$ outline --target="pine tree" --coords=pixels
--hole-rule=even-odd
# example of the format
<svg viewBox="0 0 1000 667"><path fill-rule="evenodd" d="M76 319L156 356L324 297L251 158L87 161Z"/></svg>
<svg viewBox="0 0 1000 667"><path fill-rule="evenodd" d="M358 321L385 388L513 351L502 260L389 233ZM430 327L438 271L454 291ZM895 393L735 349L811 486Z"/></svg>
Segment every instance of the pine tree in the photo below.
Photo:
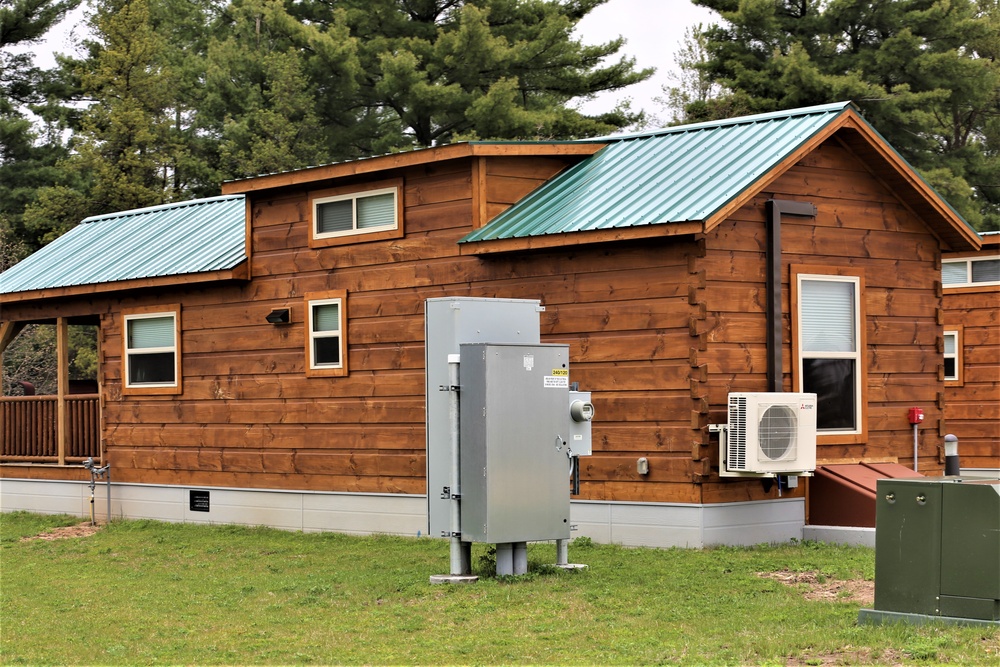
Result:
<svg viewBox="0 0 1000 667"><path fill-rule="evenodd" d="M60 163L61 168L77 177L74 186L62 185L40 190L36 201L25 210L24 225L48 242L90 215L147 206L165 202L169 195L170 168L174 162L169 134L170 121L168 112L172 82L163 60L166 44L150 23L149 0L100 0L91 21L96 39L88 45L91 57L80 65L79 79L82 91L94 101L84 113L80 131L74 137L75 154Z"/></svg>
<svg viewBox="0 0 1000 667"><path fill-rule="evenodd" d="M355 115L364 133L355 133L354 143L363 152L378 152L415 145L429 146L462 138L504 139L585 137L609 133L640 121L642 117L623 108L598 116L587 116L572 107L572 102L603 91L616 90L650 77L652 70L635 71L633 59L624 58L607 65L624 43L619 39L593 46L584 45L572 35L577 22L605 0L306 0L289 5L295 17L310 24L333 25L344 19L357 45L360 64L358 104Z"/></svg>
<svg viewBox="0 0 1000 667"><path fill-rule="evenodd" d="M61 126L52 122L40 132L25 112L32 110L42 116L42 120L53 120L53 110L58 106L46 103L49 90L47 73L35 66L30 52L15 53L13 48L38 43L48 30L79 4L81 0L11 0L0 6L0 245L3 249L0 270L38 247L41 242L24 228L22 217L25 207L35 199L40 188L54 185L62 181L62 175L56 164L69 153L60 136Z"/></svg>
<svg viewBox="0 0 1000 667"><path fill-rule="evenodd" d="M730 92L714 100L688 105L688 116L697 119L724 117L731 107L760 112L849 99L857 103L870 122L974 225L981 229L1000 229L1000 163L997 124L1000 120L1000 4L995 0L693 0L720 13L723 21L704 30L707 58L698 67Z"/></svg>

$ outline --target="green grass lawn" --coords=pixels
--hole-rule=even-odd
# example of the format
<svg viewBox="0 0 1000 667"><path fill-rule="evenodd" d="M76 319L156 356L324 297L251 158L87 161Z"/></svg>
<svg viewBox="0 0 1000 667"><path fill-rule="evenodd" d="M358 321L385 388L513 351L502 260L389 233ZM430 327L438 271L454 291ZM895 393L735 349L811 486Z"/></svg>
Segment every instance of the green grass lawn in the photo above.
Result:
<svg viewBox="0 0 1000 667"><path fill-rule="evenodd" d="M589 564L588 571L562 572L546 566L556 558L554 544L532 544L529 549L530 574L517 578L484 577L474 585L430 585L428 576L448 572L448 545L446 540L291 533L269 529L118 521L86 538L21 541L45 528L79 522L71 517L8 513L0 515L0 661L4 664L554 664L908 664L933 663L1000 664L1000 630L943 626L857 626L858 603L845 599L807 600L803 586L791 586L758 575L785 570L818 572L820 579L873 579L873 550L807 543L773 547L654 550L590 544L581 539L570 547L570 561ZM486 546L476 544L473 553L480 575L490 574Z"/></svg>

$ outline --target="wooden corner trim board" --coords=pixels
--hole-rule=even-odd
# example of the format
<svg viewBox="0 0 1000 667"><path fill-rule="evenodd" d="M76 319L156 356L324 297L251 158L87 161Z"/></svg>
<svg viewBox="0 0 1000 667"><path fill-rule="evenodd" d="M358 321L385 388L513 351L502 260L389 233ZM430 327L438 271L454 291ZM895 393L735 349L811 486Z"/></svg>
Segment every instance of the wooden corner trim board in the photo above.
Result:
<svg viewBox="0 0 1000 667"><path fill-rule="evenodd" d="M139 279L34 290L4 294L0 298L0 304L25 302L29 301L62 297L101 294L139 289L229 281L244 281L249 279L249 261L245 260L234 268L200 273Z"/></svg>
<svg viewBox="0 0 1000 667"><path fill-rule="evenodd" d="M518 238L478 241L459 244L461 254L477 256L539 249L560 248L589 244L698 234L702 232L704 225L700 222L681 222L644 225L640 227L634 227L604 230L580 231Z"/></svg>
<svg viewBox="0 0 1000 667"><path fill-rule="evenodd" d="M513 156L575 156L586 157L594 154L607 144L596 142L570 142L566 143L499 143L495 144L461 143L385 155L282 173L255 177L243 180L223 183L221 187L222 194L237 194L298 185L348 176L370 174L383 171L466 157Z"/></svg>

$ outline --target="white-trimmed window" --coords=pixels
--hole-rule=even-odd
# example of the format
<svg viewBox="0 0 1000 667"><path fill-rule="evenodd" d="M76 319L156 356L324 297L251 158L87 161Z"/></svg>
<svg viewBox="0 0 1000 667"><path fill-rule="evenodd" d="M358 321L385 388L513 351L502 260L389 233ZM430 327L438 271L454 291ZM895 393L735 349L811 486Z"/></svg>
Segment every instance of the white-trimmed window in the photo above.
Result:
<svg viewBox="0 0 1000 667"><path fill-rule="evenodd" d="M853 441L860 440L866 434L864 389L866 385L866 370L864 365L865 337L864 283L862 275L851 275L854 271L833 269L828 273L811 273L819 267L793 267L793 294L795 303L794 344L795 355L794 382L797 391L818 394L817 427L820 436L846 436Z"/></svg>
<svg viewBox="0 0 1000 667"><path fill-rule="evenodd" d="M309 246L317 248L369 241L399 238L403 236L402 195L403 179L390 179L361 185L343 186L310 192L309 198L310 223Z"/></svg>
<svg viewBox="0 0 1000 667"><path fill-rule="evenodd" d="M181 393L180 352L180 306L172 306L166 309L161 307L138 309L124 312L123 351L123 371L124 389L125 393Z"/></svg>
<svg viewBox="0 0 1000 667"><path fill-rule="evenodd" d="M358 194L348 194L314 199L314 235L318 239L373 232L395 230L397 226L396 211L396 188L389 188Z"/></svg>
<svg viewBox="0 0 1000 667"><path fill-rule="evenodd" d="M994 257L985 257L981 258L967 258L946 260L942 260L942 283L944 287L972 287L1000 285L1000 258Z"/></svg>
<svg viewBox="0 0 1000 667"><path fill-rule="evenodd" d="M943 378L947 386L958 386L962 384L962 327L954 327L943 332Z"/></svg>
<svg viewBox="0 0 1000 667"><path fill-rule="evenodd" d="M347 374L346 313L347 300L345 291L336 291L319 294L306 295L306 315L307 336L306 363L307 375L324 376L341 376Z"/></svg>

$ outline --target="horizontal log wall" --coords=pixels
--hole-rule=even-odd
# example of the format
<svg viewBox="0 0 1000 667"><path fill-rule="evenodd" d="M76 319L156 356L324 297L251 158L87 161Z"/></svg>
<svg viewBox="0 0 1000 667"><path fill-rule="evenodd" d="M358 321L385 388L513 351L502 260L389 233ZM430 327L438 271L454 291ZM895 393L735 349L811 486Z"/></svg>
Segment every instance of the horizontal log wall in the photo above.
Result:
<svg viewBox="0 0 1000 667"><path fill-rule="evenodd" d="M945 387L945 432L955 434L959 439L959 455L962 468L1000 468L1000 289L992 286L983 288L944 289L942 298L944 329L961 326L963 348L960 363L960 385ZM987 251L992 255L996 254L998 246L994 245Z"/></svg>
<svg viewBox="0 0 1000 667"><path fill-rule="evenodd" d="M912 430L906 417L909 406L921 406L927 415L919 435L920 470L939 475L942 468L938 427L943 418L940 406L943 384L938 380L940 327L938 298L934 287L939 278L938 243L926 227L845 148L832 139L813 151L708 236L704 269L708 279L704 298L709 307L704 326L708 341L707 350L699 356L708 366L710 422L725 422L726 394L731 391L767 391L766 306L766 201L771 198L810 202L818 208L817 218L783 217L781 225L782 261L783 390L792 391L790 265L849 267L864 272L867 343L867 441L855 444L826 444L821 437L816 456L820 462L895 459L912 466ZM705 485L705 499L732 496L735 486L730 481ZM711 449L713 467L718 465L717 447Z"/></svg>
<svg viewBox="0 0 1000 667"><path fill-rule="evenodd" d="M821 461L895 458L905 463L913 446L905 408L918 403L928 413L920 442L923 469L937 470L943 384L938 379L940 335L936 239L846 150L833 141L821 147L702 239L688 236L479 257L461 254L457 242L480 220L494 217L559 169L559 161L525 162L523 158L471 158L378 174L404 180L404 238L309 249L307 190L274 190L252 195L252 281L150 294L121 301L95 299L82 310L102 314L105 441L118 480L135 482L361 492L424 493L424 301L431 297L458 296L541 299L543 341L570 344L572 380L594 393L594 455L582 461L582 499L673 502L725 502L777 497L756 481L718 480L718 448L706 425L723 421L727 392L766 388L765 305L765 201L771 197L809 201L820 207L816 220L785 218L783 229L784 388L791 390L791 366L788 267L793 264L853 267L865 271L867 316L868 439L861 444L821 446ZM121 396L121 309L182 301L183 394L176 396ZM305 293L347 290L349 376L339 378L305 377ZM275 327L264 320L274 308L291 308L292 323ZM649 475L635 471L638 457L649 459Z"/></svg>
<svg viewBox="0 0 1000 667"><path fill-rule="evenodd" d="M690 365L691 319L704 308L690 303L691 254L701 251L693 240L658 240L560 252L487 257L460 256L457 241L471 230L475 197L491 216L529 192L562 165L548 159L539 165L507 157L476 165L471 160L402 171L405 212L405 238L310 250L305 191L283 192L254 200L252 283L194 291L183 297L182 396L121 396L121 316L118 310L104 316L107 449L118 480L127 481L361 492L424 493L424 301L431 297L458 296L538 299L547 307L540 322L544 342L570 344L572 381L593 392L598 419L593 456L583 461L581 498L692 502L701 498L693 481L704 467L691 456L701 436L691 423L692 383L701 373ZM347 289L349 376L340 378L307 378L304 373L305 293ZM274 326L263 319L273 308L291 308L291 325ZM650 473L641 477L635 467L639 456L649 459ZM157 303L154 297L122 302L121 308ZM475 169L485 174L485 183L476 196Z"/></svg>

